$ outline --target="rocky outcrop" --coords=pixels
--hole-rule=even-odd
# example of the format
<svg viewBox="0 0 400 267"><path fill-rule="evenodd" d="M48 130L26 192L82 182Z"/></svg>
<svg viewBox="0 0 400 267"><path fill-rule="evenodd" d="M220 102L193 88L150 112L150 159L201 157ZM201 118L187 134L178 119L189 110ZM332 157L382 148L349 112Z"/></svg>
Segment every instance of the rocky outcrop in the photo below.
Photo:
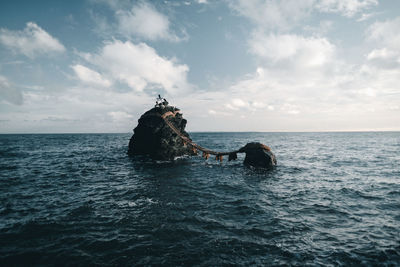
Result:
<svg viewBox="0 0 400 267"><path fill-rule="evenodd" d="M129 155L146 155L153 159L162 160L171 160L178 156L187 155L195 155L191 147L185 145L181 137L174 133L171 129L165 122L161 116L165 113L170 112L175 113L175 116L169 119L173 126L181 132L185 136L189 138L189 136L185 129L187 121L182 116L178 108L171 106L157 106L146 112L139 119L137 127L134 129L134 133L130 140L128 152Z"/></svg>
<svg viewBox="0 0 400 267"><path fill-rule="evenodd" d="M138 126L134 129L134 133L130 140L128 152L129 155L146 155L153 159L164 160L171 160L179 156L186 155L197 155L198 150L203 152L203 156L206 160L210 155L215 155L217 160L223 162L223 155L229 155L228 161L237 159L237 153L247 153L243 164L259 168L271 169L276 166L277 162L275 156L269 147L260 143L255 142L246 144L245 146L238 150L230 152L217 152L202 147L193 143L185 129L187 121L183 119L182 115L176 107L169 106L167 101L159 96L155 107L143 114L138 121Z"/></svg>
<svg viewBox="0 0 400 267"><path fill-rule="evenodd" d="M277 165L277 161L275 156L271 151L271 149L267 146L263 144L255 142L252 142L247 144L238 151L246 153L244 164L248 166L258 167L267 169L271 169L275 167Z"/></svg>

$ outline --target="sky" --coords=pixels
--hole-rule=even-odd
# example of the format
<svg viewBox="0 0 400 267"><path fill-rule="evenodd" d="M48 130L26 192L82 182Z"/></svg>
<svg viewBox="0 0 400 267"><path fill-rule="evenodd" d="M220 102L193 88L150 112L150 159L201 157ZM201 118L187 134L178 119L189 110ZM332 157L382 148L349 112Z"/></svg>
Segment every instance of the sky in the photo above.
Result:
<svg viewBox="0 0 400 267"><path fill-rule="evenodd" d="M136 125L140 115L154 106L156 97L159 93L173 105L179 107L187 121L187 131L296 131L400 131L400 1L392 0L224 0L150 1L111 0L63 1L59 0L37 1L4 0L0 2L0 133L129 133Z"/></svg>

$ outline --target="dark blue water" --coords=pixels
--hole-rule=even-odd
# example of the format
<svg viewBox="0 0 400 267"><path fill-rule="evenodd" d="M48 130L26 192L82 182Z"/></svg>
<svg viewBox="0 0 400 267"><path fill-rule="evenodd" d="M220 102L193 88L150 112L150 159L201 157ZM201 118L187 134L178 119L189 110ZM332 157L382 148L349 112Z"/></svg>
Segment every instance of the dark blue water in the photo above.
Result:
<svg viewBox="0 0 400 267"><path fill-rule="evenodd" d="M134 160L126 155L130 134L0 135L0 265L196 265L209 266L233 264L246 265L400 265L400 133L192 133L192 138L201 145L218 150L232 150L240 147L249 141L257 141L270 145L277 157L279 167L273 171L265 172L249 169L242 165L243 156L234 162L205 161L200 157L178 159L174 162L154 162L138 158Z"/></svg>

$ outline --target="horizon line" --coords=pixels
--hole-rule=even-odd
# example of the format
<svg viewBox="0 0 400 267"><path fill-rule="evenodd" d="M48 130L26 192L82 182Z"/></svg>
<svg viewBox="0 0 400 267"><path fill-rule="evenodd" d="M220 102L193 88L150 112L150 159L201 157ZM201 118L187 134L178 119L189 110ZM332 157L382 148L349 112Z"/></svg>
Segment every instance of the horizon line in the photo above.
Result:
<svg viewBox="0 0 400 267"><path fill-rule="evenodd" d="M329 130L323 131L319 130L313 131L286 131L281 131L186 131L189 133L361 133L394 132L400 132L400 130ZM25 135L44 134L100 134L129 134L134 132L12 132L8 133L0 133L0 135L20 135L27 134Z"/></svg>

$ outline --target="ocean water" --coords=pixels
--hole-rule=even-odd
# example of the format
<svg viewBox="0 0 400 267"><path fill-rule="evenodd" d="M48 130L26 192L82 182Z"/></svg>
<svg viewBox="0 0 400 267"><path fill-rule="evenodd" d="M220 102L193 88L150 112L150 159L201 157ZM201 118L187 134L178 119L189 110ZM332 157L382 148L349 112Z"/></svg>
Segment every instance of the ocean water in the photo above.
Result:
<svg viewBox="0 0 400 267"><path fill-rule="evenodd" d="M400 265L400 132L377 132L373 133L191 133L191 137L203 146L217 150L233 150L251 141L258 141L270 146L277 157L278 166L275 170L266 172L242 166L243 155L236 161L219 163L212 159L205 161L200 157L182 158L172 162L156 162L143 158L131 158L126 155L130 134L0 135L0 266L29 265L100 265L104 266L127 265L204 266L233 265Z"/></svg>

